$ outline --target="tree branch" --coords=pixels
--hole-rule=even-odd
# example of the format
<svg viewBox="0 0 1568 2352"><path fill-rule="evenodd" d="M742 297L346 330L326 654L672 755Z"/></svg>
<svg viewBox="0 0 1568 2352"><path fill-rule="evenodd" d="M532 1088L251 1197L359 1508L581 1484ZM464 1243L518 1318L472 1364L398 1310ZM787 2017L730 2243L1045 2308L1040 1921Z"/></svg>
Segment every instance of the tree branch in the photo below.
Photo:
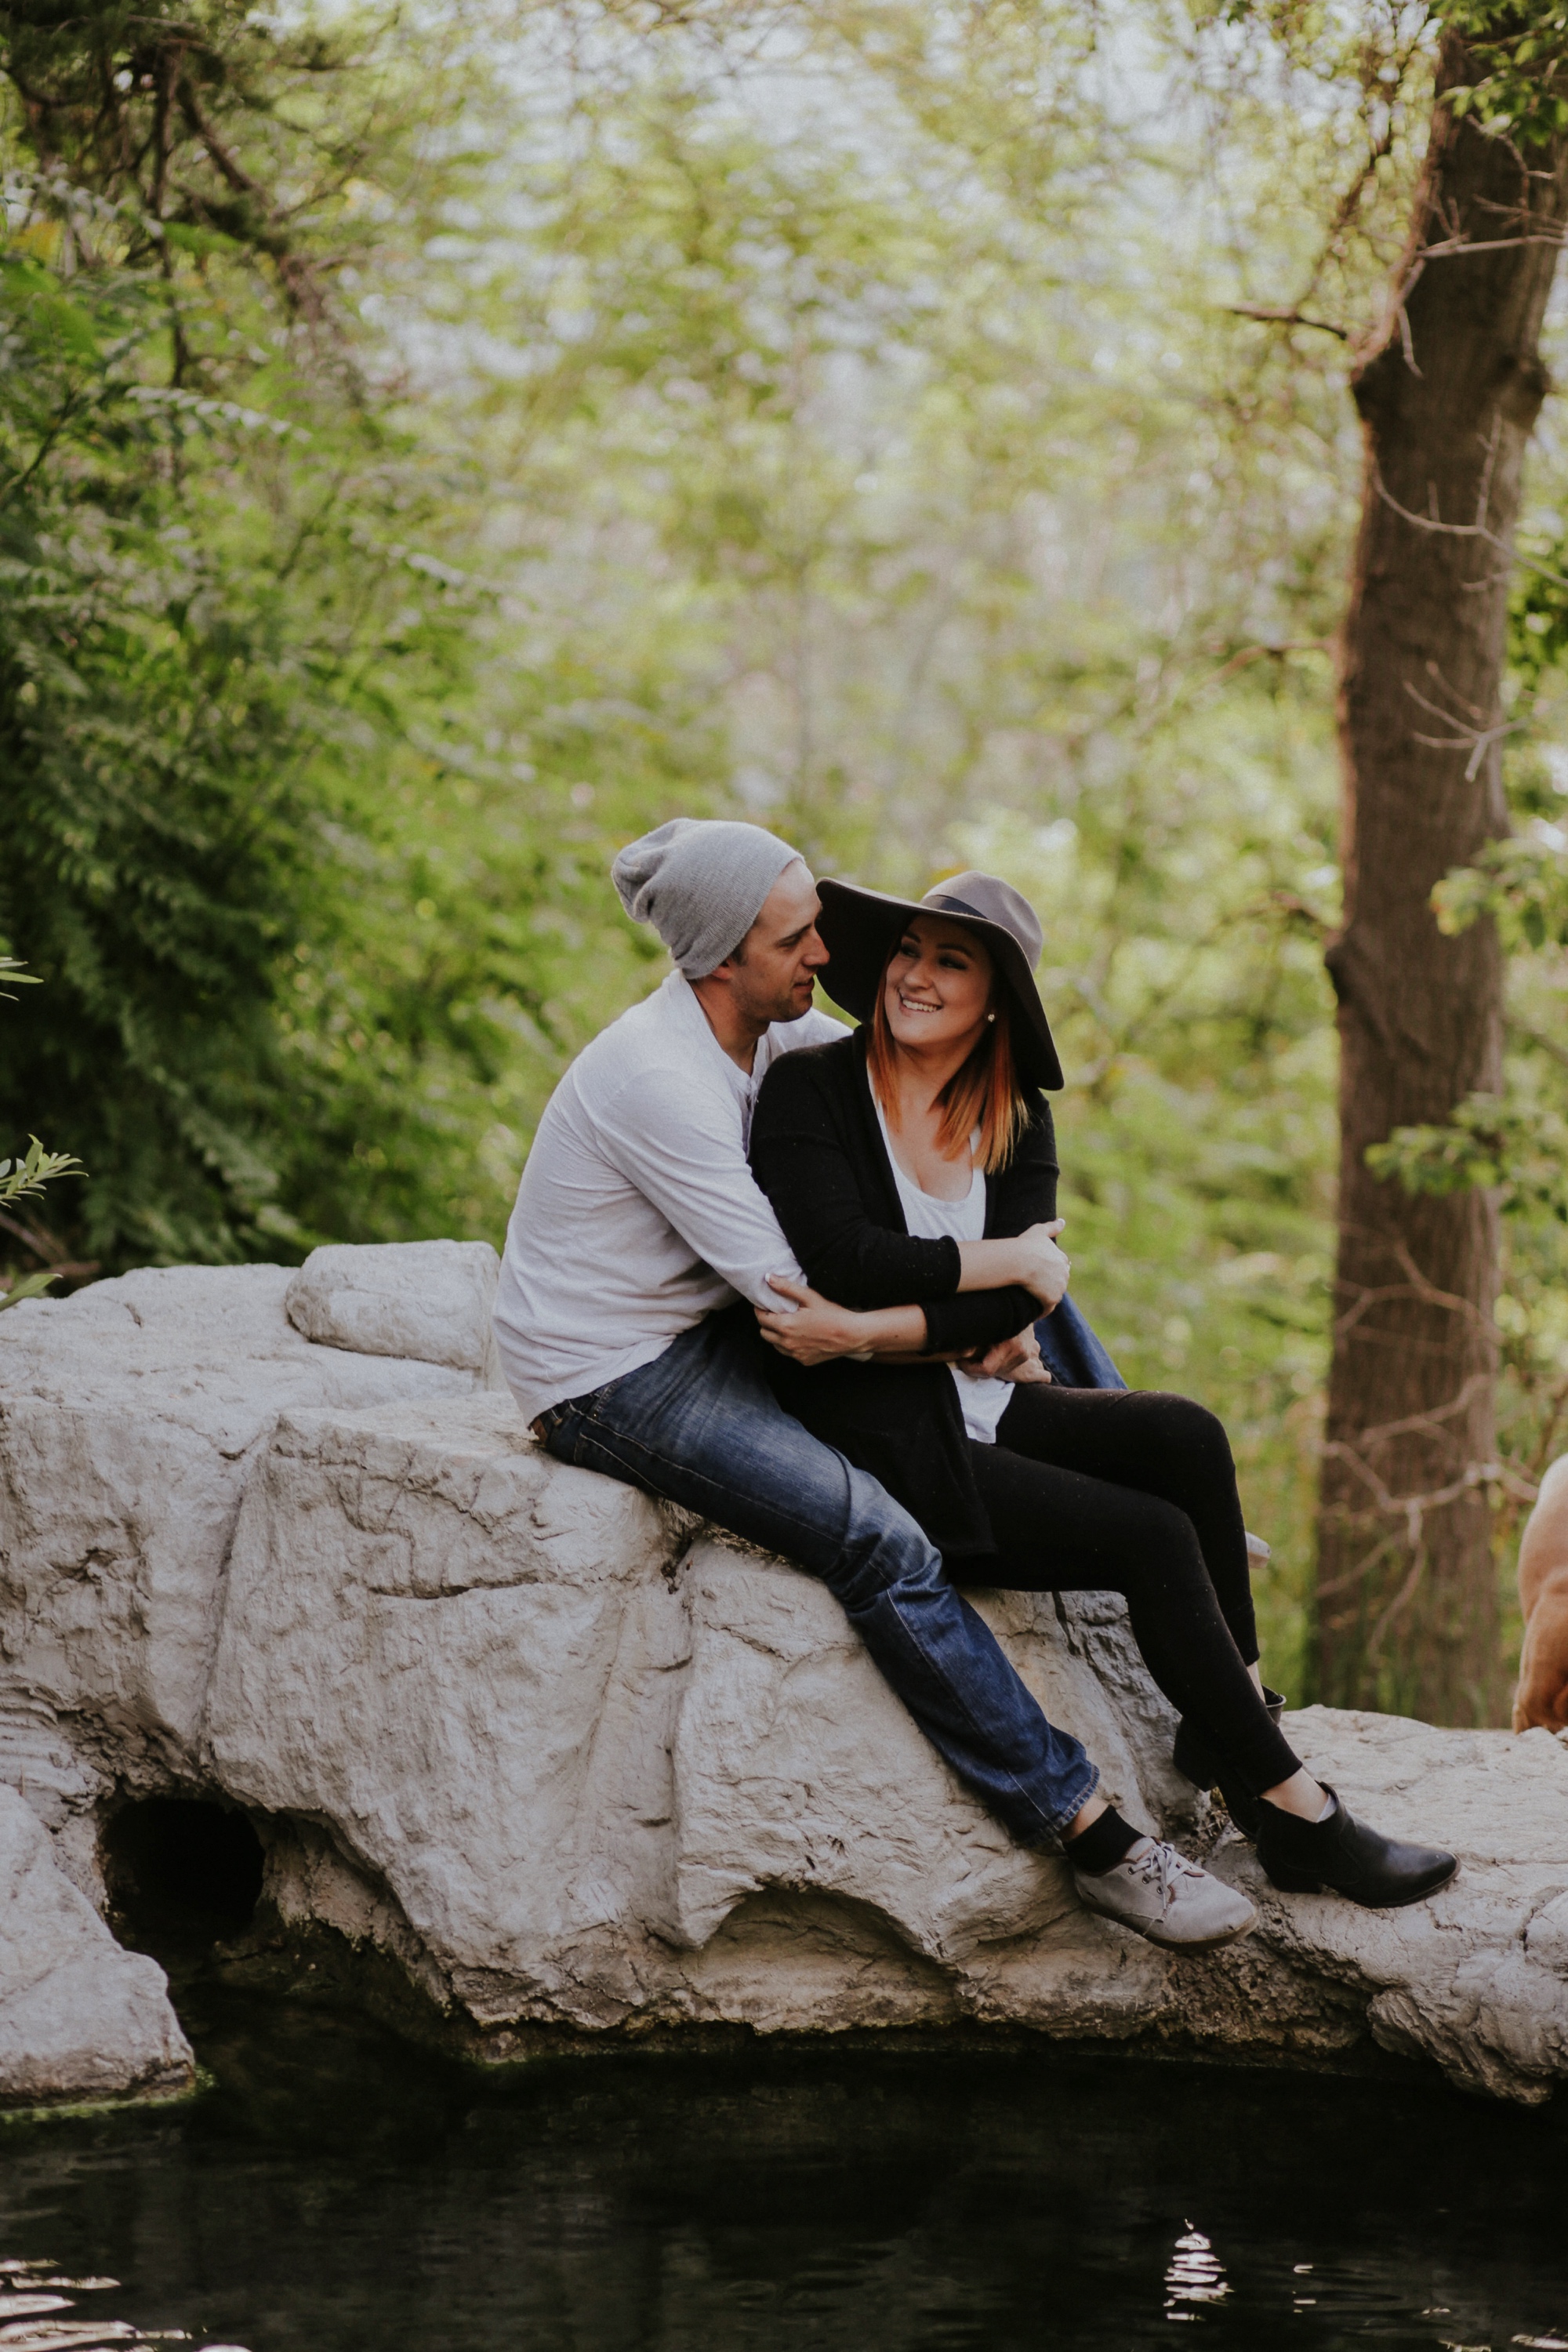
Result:
<svg viewBox="0 0 1568 2352"><path fill-rule="evenodd" d="M1262 322L1298 326L1326 332L1342 341L1349 341L1349 330L1328 320L1311 317L1290 306L1247 303L1231 303L1218 306L1229 314Z"/></svg>

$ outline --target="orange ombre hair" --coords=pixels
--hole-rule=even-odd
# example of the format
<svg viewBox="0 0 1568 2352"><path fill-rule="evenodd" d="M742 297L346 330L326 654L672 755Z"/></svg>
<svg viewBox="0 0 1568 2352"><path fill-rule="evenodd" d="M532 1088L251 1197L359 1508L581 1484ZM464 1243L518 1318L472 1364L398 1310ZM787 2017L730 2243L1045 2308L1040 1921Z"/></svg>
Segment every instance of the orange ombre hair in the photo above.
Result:
<svg viewBox="0 0 1568 2352"><path fill-rule="evenodd" d="M942 1113L935 1141L942 1156L958 1160L976 1129L979 1134L977 1162L987 1176L1005 1166L1028 1122L1028 1106L1017 1077L1011 1033L1011 1003L1008 991L998 983L994 970L990 1006L995 1016L962 1066L936 1097ZM868 1066L872 1087L890 1127L897 1128L896 1044L888 1023L885 1006L887 970L899 948L896 940L879 978L868 1043Z"/></svg>

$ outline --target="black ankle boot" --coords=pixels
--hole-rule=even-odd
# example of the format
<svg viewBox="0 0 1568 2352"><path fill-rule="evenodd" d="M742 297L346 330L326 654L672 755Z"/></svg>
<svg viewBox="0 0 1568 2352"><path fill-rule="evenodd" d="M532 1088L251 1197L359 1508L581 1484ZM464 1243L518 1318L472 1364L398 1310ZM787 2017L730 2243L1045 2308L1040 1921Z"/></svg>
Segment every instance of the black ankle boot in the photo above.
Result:
<svg viewBox="0 0 1568 2352"><path fill-rule="evenodd" d="M1255 1838L1258 1832L1259 1799L1224 1768L1205 1735L1190 1718L1184 1717L1178 1727L1172 1758L1176 1769L1200 1788L1217 1789L1234 1822L1246 1835ZM1262 1697L1271 1720L1278 1727L1286 1704L1283 1695L1265 1687Z"/></svg>
<svg viewBox="0 0 1568 2352"><path fill-rule="evenodd" d="M1457 1857L1444 1851L1390 1840L1355 1819L1330 1788L1324 1792L1333 1800L1333 1811L1318 1822L1308 1822L1260 1799L1258 1848L1259 1860L1273 1886L1284 1892L1333 1891L1367 1908L1398 1907L1422 1900L1447 1883L1458 1870Z"/></svg>

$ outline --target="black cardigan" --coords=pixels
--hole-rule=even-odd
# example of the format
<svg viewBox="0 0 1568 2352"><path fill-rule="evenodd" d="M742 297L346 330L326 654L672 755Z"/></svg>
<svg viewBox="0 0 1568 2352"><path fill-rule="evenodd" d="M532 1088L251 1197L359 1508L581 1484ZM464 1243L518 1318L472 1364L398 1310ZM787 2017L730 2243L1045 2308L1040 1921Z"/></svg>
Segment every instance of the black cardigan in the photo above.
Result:
<svg viewBox="0 0 1568 2352"><path fill-rule="evenodd" d="M1024 1330L1040 1312L1033 1294L1018 1286L958 1295L962 1262L956 1241L910 1236L868 1083L863 1029L847 1038L787 1054L773 1064L759 1091L751 1137L752 1166L811 1286L841 1305L860 1311L914 1303L925 1309L928 1347L945 1353L986 1346ZM811 1431L879 1479L950 1558L993 1552L995 1545L976 1489L956 1386L945 1365L860 1364L845 1359L808 1370L770 1351L770 1372L780 1403ZM985 1237L1008 1237L1055 1215L1058 1170L1051 1110L1037 1092L1030 1098L1028 1124L1005 1168L986 1179Z"/></svg>

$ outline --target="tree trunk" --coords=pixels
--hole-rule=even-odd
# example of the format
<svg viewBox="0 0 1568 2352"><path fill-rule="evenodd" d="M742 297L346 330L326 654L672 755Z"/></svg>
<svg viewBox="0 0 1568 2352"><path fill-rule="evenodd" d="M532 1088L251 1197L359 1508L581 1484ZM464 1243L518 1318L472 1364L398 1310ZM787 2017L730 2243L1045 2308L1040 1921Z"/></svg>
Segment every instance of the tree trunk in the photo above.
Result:
<svg viewBox="0 0 1568 2352"><path fill-rule="evenodd" d="M1504 1684L1486 1478L1493 1453L1498 1209L1482 1193L1415 1198L1369 1174L1364 1153L1399 1126L1443 1122L1470 1092L1501 1087L1503 978L1500 943L1489 921L1451 940L1439 934L1428 898L1434 884L1507 828L1498 730L1511 550L1525 448L1548 383L1537 347L1568 199L1568 142L1521 152L1447 111L1443 90L1479 79L1462 42L1449 33L1440 51L1432 140L1389 320L1353 378L1367 446L1363 503L1343 646L1340 703L1346 920L1327 958L1339 1002L1342 1140L1335 1332L1320 1519L1318 1643L1321 1696L1334 1704L1411 1711L1444 1724L1500 1721Z"/></svg>

